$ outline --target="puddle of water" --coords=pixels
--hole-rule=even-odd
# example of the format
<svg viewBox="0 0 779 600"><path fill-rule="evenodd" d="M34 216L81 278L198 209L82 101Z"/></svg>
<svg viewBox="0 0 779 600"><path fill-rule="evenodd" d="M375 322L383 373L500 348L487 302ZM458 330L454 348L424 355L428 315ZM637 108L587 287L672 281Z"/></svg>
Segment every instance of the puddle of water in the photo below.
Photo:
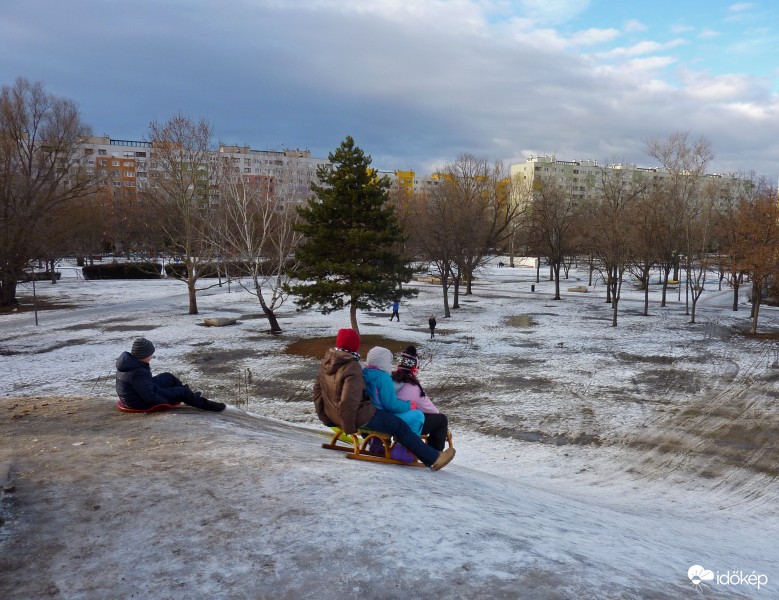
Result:
<svg viewBox="0 0 779 600"><path fill-rule="evenodd" d="M515 315L506 318L507 324L514 327L532 327L536 325L536 321L529 315Z"/></svg>

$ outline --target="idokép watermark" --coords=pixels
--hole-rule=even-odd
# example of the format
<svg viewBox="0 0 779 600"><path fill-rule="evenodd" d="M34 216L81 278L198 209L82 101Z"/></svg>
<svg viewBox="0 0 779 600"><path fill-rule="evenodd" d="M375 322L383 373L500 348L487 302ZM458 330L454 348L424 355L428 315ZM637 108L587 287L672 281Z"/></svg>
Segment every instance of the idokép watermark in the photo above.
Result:
<svg viewBox="0 0 779 600"><path fill-rule="evenodd" d="M734 570L730 570L722 572L709 570L700 565L693 565L688 570L688 576L694 586L699 588L706 585L711 582L713 585L722 586L749 586L755 589L759 590L768 584L768 579L767 575L753 571Z"/></svg>

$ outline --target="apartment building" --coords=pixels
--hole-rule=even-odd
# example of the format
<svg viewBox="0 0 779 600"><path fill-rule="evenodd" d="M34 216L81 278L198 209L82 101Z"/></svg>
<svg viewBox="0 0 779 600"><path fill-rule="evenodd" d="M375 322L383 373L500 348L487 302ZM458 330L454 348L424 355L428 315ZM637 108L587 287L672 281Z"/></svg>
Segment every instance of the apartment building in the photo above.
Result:
<svg viewBox="0 0 779 600"><path fill-rule="evenodd" d="M282 193L288 202L302 203L311 196L310 185L318 181L316 174L318 166L329 165L328 159L314 158L309 150L287 149L277 151L253 150L246 146L230 146L224 145L210 155L214 165L226 165L240 175L244 183L258 184L268 191ZM149 142L114 139L107 136L94 136L83 140L83 154L78 160L80 165L85 167L87 174L97 176L99 197L105 202L130 202L138 199L138 194L150 185L151 174L159 168L154 159L153 145Z"/></svg>
<svg viewBox="0 0 779 600"><path fill-rule="evenodd" d="M93 137L84 140L83 145L82 165L89 176L96 174L99 188L98 194L103 200L120 199L126 201L136 200L138 189L142 190L148 185L148 181L152 148L149 142L112 139L108 137Z"/></svg>
<svg viewBox="0 0 779 600"><path fill-rule="evenodd" d="M241 176L244 183L258 185L269 192L276 193L287 202L302 203L312 196L310 185L318 182L317 169L321 166L330 167L328 159L312 157L310 150L286 149L277 151L265 150L253 150L247 146L233 146L223 145L211 158L215 161L219 161Z"/></svg>
<svg viewBox="0 0 779 600"><path fill-rule="evenodd" d="M662 168L640 167L634 164L620 164L600 165L594 160L559 160L553 155L531 156L523 163L511 164L510 171L512 181L519 183L528 182L533 189L537 189L542 179L554 179L565 189L570 191L574 197L582 200L595 197L598 193L602 176L611 172L622 171L632 182L660 182L669 178L671 174ZM703 189L714 188L720 197L729 197L738 185L744 185L743 179L732 173L716 174L703 174L700 183Z"/></svg>

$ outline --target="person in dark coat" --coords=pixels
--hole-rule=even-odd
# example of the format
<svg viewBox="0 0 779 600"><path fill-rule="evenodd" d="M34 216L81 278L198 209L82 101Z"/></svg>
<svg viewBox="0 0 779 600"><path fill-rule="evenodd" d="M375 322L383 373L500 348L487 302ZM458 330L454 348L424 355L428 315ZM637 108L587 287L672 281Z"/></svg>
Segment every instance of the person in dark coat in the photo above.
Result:
<svg viewBox="0 0 779 600"><path fill-rule="evenodd" d="M121 401L127 408L145 410L161 404L177 404L181 402L200 409L210 411L222 411L227 407L224 403L208 400L199 392L194 392L171 373L167 372L152 376L150 362L156 350L152 342L144 338L137 338L133 343L130 352L123 352L116 361L116 391Z"/></svg>
<svg viewBox="0 0 779 600"><path fill-rule="evenodd" d="M433 339L436 326L437 325L435 315L431 315L428 322L431 335L431 339Z"/></svg>

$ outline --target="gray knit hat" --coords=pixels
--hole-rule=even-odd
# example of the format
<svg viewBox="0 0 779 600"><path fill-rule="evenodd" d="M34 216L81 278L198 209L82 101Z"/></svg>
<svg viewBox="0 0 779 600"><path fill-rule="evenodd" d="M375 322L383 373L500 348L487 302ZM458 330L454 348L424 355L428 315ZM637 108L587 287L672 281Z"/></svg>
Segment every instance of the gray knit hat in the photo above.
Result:
<svg viewBox="0 0 779 600"><path fill-rule="evenodd" d="M155 348L152 342L143 337L134 340L130 353L134 358L139 359L147 358L155 353Z"/></svg>
<svg viewBox="0 0 779 600"><path fill-rule="evenodd" d="M393 368L392 361L393 363L393 356L391 351L386 348L377 346L372 348L368 353L366 357L366 364L379 368L387 373L391 373Z"/></svg>

